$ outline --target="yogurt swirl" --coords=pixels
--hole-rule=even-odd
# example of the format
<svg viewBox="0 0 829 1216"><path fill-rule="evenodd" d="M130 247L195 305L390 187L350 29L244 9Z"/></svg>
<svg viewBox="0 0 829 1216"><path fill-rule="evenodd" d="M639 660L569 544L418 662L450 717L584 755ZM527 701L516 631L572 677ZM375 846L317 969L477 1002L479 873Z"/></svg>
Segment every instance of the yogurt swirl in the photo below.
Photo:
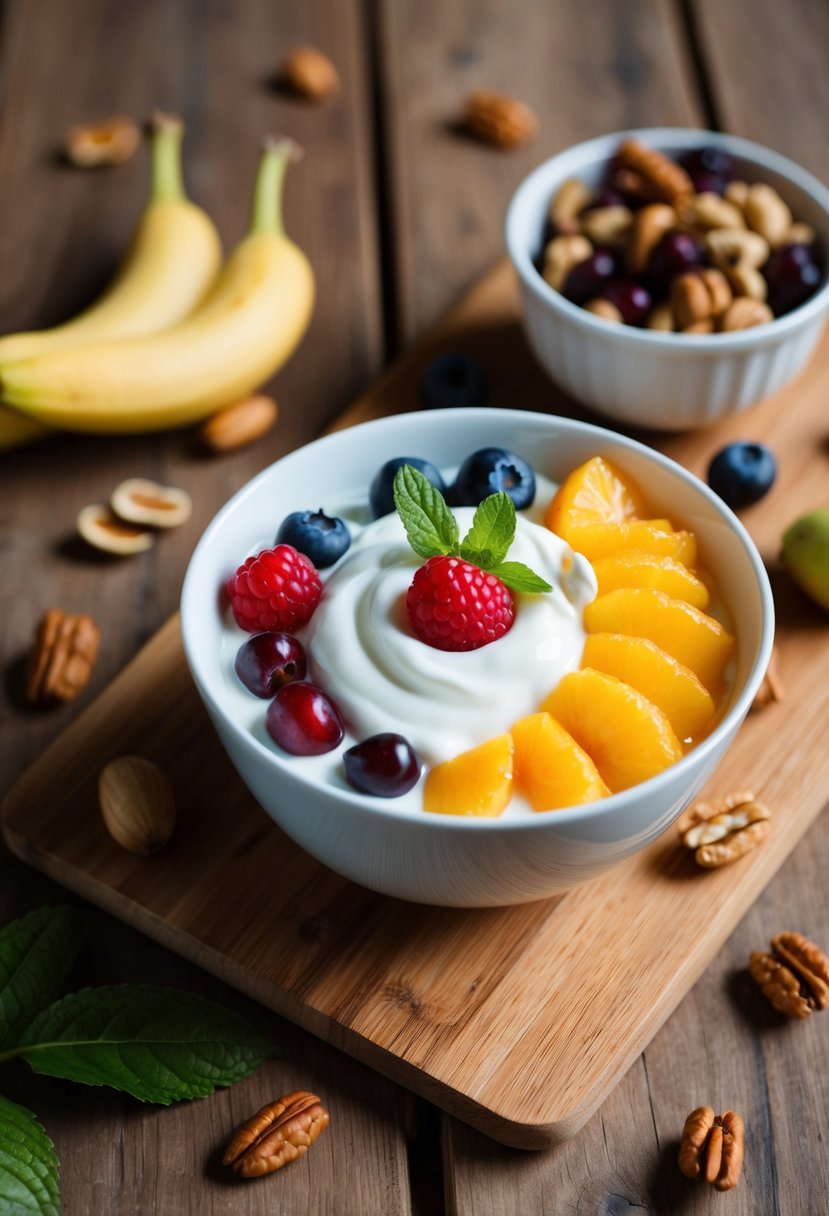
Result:
<svg viewBox="0 0 829 1216"><path fill-rule="evenodd" d="M566 673L579 667L585 639L581 611L596 595L596 579L590 564L550 531L520 515L508 559L524 562L553 586L552 592L538 595L515 593L516 615L512 629L498 641L470 652L445 652L426 645L411 631L404 597L421 560L409 546L401 519L394 513L365 526L327 582L323 597L304 635L314 680L327 690L340 707L353 735L360 738L394 730L404 735L428 765L439 763L510 729L516 720L534 711ZM472 523L473 507L454 510L462 536Z"/></svg>

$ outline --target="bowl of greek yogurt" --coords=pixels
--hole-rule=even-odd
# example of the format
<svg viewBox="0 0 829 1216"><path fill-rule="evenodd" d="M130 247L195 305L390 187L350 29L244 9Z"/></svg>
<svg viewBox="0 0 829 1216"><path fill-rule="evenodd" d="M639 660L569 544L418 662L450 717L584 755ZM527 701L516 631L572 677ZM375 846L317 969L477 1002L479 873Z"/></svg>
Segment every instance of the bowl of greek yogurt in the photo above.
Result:
<svg viewBox="0 0 829 1216"><path fill-rule="evenodd" d="M182 591L182 629L188 665L219 738L251 792L280 828L321 862L359 884L401 899L450 906L503 906L551 896L597 875L650 843L676 819L709 777L740 727L767 666L773 637L773 602L762 561L740 522L709 489L675 463L638 443L585 423L527 412L484 409L415 413L372 422L325 437L281 459L241 489L213 519L193 554ZM532 501L517 499L507 565L483 546L480 595L502 597L491 605L492 639L458 650L451 611L443 612L445 564L462 558L426 557L412 549L408 526L396 511L379 514L371 489L386 462L415 459L439 471L459 545L478 540L479 506L456 502L455 481L471 451L488 446L517 454L534 472ZM346 550L299 589L314 600L309 616L290 630L307 665L272 698L253 694L237 674L239 653L275 624L239 599L239 570L273 547L285 518L306 509L343 521L348 537ZM698 624L702 648L679 652L689 696L662 712L617 678L617 666L637 647L649 667L670 662L652 642L625 639L652 610L673 629L671 611ZM614 469L652 504L624 525L634 537L621 555L609 551L605 525L571 530L586 495L571 477L596 465ZM404 739L410 750L409 778L394 796L376 796L353 784L349 755L386 734ZM285 713L316 688L334 706L329 737L316 754L295 754L284 732ZM706 729L695 738L685 710L695 697L705 711L705 684L714 689L711 646L718 656L717 689ZM550 718L568 745L551 777L537 752ZM566 769L578 805L542 800ZM673 596L644 585L654 564L671 592L706 606L677 607ZM619 734L612 723L630 713L631 735ZM584 710L596 696L610 699L594 714Z"/></svg>

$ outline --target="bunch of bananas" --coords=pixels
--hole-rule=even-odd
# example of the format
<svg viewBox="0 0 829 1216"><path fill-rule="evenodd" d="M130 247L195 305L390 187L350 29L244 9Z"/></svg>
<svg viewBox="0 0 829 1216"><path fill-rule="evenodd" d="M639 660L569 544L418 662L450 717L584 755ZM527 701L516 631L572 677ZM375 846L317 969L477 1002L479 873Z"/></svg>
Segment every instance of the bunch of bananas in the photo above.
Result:
<svg viewBox="0 0 829 1216"><path fill-rule="evenodd" d="M53 427L82 432L125 433L172 428L198 421L251 392L281 366L302 338L310 319L314 295L314 277L306 256L283 232L280 200L285 169L297 150L289 139L265 141L255 184L250 229L222 267L219 237L210 218L184 195L181 173L182 122L158 115L150 126L151 190L123 264L104 296L75 319L48 331L12 334L0 339L0 448L16 446Z"/></svg>

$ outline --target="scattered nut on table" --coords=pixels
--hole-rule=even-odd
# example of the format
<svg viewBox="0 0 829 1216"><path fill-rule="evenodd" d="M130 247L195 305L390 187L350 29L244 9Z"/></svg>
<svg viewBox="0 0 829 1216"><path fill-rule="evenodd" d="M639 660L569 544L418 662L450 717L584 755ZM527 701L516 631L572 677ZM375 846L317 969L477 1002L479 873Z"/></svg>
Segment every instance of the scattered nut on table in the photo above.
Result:
<svg viewBox="0 0 829 1216"><path fill-rule="evenodd" d="M491 90L478 90L470 95L466 102L461 122L463 128L480 140L498 148L511 149L524 144L537 135L539 128L539 121L534 111L522 101Z"/></svg>
<svg viewBox="0 0 829 1216"><path fill-rule="evenodd" d="M690 1113L685 1122L681 1137L678 1161L680 1170L687 1178L701 1180L714 1186L717 1191L728 1191L736 1186L740 1177L744 1153L744 1124L741 1116L732 1110L718 1116L710 1106L700 1106Z"/></svg>
<svg viewBox="0 0 829 1216"><path fill-rule="evenodd" d="M78 513L76 524L78 534L91 546L104 552L117 555L130 555L148 550L155 542L155 536L153 532L144 527L128 523L116 516L107 504L89 504Z"/></svg>
<svg viewBox="0 0 829 1216"><path fill-rule="evenodd" d="M170 780L158 766L150 761L138 756L122 756L108 763L100 773L98 787L99 803L103 819L108 831L116 842L128 851L144 855L151 855L165 846L172 835L176 821L175 795Z"/></svg>
<svg viewBox="0 0 829 1216"><path fill-rule="evenodd" d="M765 674L752 703L751 710L755 711L760 710L773 703L779 703L785 700L785 688L780 673L779 651L777 647L773 646L769 663Z"/></svg>
<svg viewBox="0 0 829 1216"><path fill-rule="evenodd" d="M233 1137L223 1156L223 1164L230 1165L237 1177L252 1178L273 1172L290 1163L306 1152L329 1123L329 1115L317 1096L307 1091L294 1091L265 1106L242 1125Z"/></svg>
<svg viewBox="0 0 829 1216"><path fill-rule="evenodd" d="M275 424L278 416L278 406L273 398L263 394L257 394L226 407L203 423L199 433L202 441L206 447L215 452L222 452L236 449L258 440Z"/></svg>
<svg viewBox="0 0 829 1216"><path fill-rule="evenodd" d="M84 689L90 680L99 650L101 633L95 621L86 614L68 614L55 607L46 612L38 624L29 654L25 682L25 697L31 703L43 703L72 700Z"/></svg>
<svg viewBox="0 0 829 1216"><path fill-rule="evenodd" d="M816 944L798 932L782 932L771 938L771 953L755 951L750 955L749 966L750 974L775 1009L789 1017L800 1019L810 1016L812 1012L826 1008L829 1003L829 956Z"/></svg>
<svg viewBox="0 0 829 1216"><path fill-rule="evenodd" d="M133 478L120 483L112 493L110 503L112 510L120 519L130 523L165 529L175 527L186 521L192 512L192 503L188 493L175 487L163 486L147 479Z"/></svg>
<svg viewBox="0 0 829 1216"><path fill-rule="evenodd" d="M308 100L320 102L331 96L340 89L340 81L339 74L331 59L315 47L310 45L304 45L294 49L283 62L279 75L280 84L291 92Z"/></svg>
<svg viewBox="0 0 829 1216"><path fill-rule="evenodd" d="M117 116L107 120L90 124L80 124L70 127L65 137L65 151L67 159L75 166L87 168L123 163L132 157L140 143L141 137L139 129L132 119L124 116Z"/></svg>
<svg viewBox="0 0 829 1216"><path fill-rule="evenodd" d="M695 861L703 868L712 869L719 868L739 859L765 841L771 831L770 810L762 803L757 801L753 792L744 789L715 800L697 802L682 814L676 823L683 845L694 852Z"/></svg>

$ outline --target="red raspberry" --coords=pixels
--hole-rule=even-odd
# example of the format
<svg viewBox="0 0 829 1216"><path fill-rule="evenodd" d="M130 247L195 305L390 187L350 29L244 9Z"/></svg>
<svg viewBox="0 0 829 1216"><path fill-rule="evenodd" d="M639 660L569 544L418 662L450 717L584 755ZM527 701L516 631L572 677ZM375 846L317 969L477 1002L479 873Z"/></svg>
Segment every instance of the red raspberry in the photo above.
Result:
<svg viewBox="0 0 829 1216"><path fill-rule="evenodd" d="M515 606L511 592L495 575L459 558L450 556L435 556L417 570L407 594L407 606L413 630L420 640L438 649L448 651L467 651L479 648L496 640L508 632L514 622Z"/></svg>
<svg viewBox="0 0 829 1216"><path fill-rule="evenodd" d="M322 585L315 567L307 558L290 545L282 544L248 558L228 581L227 588L235 620L239 627L252 633L275 630L289 631L306 623L311 617L321 597Z"/></svg>

